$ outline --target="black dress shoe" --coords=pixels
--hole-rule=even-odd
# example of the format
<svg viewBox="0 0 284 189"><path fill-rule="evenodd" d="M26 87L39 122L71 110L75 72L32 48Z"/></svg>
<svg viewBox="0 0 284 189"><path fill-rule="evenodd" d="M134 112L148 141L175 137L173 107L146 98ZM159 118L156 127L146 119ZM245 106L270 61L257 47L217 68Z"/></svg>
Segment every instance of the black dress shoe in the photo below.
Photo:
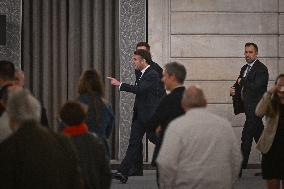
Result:
<svg viewBox="0 0 284 189"><path fill-rule="evenodd" d="M122 174L122 173L118 171L114 173L112 173L112 178L118 180L122 183L125 184L127 182L128 178L128 176Z"/></svg>

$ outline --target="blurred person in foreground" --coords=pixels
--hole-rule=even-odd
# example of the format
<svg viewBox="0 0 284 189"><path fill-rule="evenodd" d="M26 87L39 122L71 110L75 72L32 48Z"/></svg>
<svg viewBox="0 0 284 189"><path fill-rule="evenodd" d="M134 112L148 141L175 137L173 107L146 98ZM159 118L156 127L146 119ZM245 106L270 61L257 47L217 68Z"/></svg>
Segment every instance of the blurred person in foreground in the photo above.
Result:
<svg viewBox="0 0 284 189"><path fill-rule="evenodd" d="M16 69L15 72L14 85L16 85L23 88L25 87L25 78L24 71L23 71L20 69ZM41 103L41 117L40 121L42 126L49 128L48 120L45 107L44 108L43 103Z"/></svg>
<svg viewBox="0 0 284 189"><path fill-rule="evenodd" d="M12 130L9 125L9 118L6 109L8 99L9 87L13 85L7 85L3 86L0 90L0 143L10 136L13 133Z"/></svg>
<svg viewBox="0 0 284 189"><path fill-rule="evenodd" d="M262 159L261 165L262 171L262 175L263 179L267 180L267 189L280 189L280 180L282 183L282 188L284 189L284 126L284 74L280 74L276 79L275 83L263 96L256 108L256 115L261 116L265 116L265 126L261 136L257 144L256 148L263 154Z"/></svg>
<svg viewBox="0 0 284 189"><path fill-rule="evenodd" d="M161 189L187 189L191 188L200 189L208 188L213 189L227 189L232 188L233 183L237 178L241 163L241 157L239 145L231 125L228 121L207 111L206 106L207 103L202 90L195 86L190 86L184 93L182 100L182 105L186 113L170 123L166 131L159 155L158 154L157 163L160 174L159 183Z"/></svg>
<svg viewBox="0 0 284 189"><path fill-rule="evenodd" d="M72 140L76 147L79 156L79 160L85 185L85 189L109 189L111 181L111 174L109 162L105 151L105 147L99 138L94 134L88 131L88 128L85 121L87 114L83 106L79 102L75 102L69 101L63 105L60 111L60 118L63 123L64 127L63 132L65 135L70 136Z"/></svg>
<svg viewBox="0 0 284 189"><path fill-rule="evenodd" d="M115 124L115 118L112 109L110 105L105 98L105 94L104 87L101 77L97 70L86 70L81 76L79 81L78 90L79 96L77 100L82 103L88 107L87 114L86 123L90 132L97 134L105 145L106 153L110 160L110 152L108 143L108 139L109 139L113 128Z"/></svg>
<svg viewBox="0 0 284 189"><path fill-rule="evenodd" d="M28 90L23 89L18 91L12 92L9 96L7 107L7 111L10 121L10 126L14 133L8 138L0 144L0 176L1 180L0 184L0 188L7 189L13 188L46 189L77 189L82 188L83 182L80 173L76 151L70 140L62 135L57 134L43 127L40 127L40 110L41 108L39 102L32 96Z"/></svg>

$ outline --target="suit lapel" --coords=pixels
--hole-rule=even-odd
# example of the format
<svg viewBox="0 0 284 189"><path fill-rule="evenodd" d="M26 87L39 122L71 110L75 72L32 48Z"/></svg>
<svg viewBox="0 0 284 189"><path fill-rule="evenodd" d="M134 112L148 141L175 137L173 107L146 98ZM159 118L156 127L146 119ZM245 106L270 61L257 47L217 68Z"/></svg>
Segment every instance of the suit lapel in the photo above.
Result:
<svg viewBox="0 0 284 189"><path fill-rule="evenodd" d="M143 80L146 76L150 70L151 68L152 67L148 67L143 74L139 81Z"/></svg>

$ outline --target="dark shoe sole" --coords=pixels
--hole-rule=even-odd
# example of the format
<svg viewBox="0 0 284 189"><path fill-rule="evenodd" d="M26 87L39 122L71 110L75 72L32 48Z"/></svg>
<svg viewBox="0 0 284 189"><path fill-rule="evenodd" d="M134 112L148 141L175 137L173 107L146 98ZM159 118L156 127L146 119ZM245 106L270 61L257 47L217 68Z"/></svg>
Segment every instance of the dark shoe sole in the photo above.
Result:
<svg viewBox="0 0 284 189"><path fill-rule="evenodd" d="M129 177L122 175L124 174L118 173L113 173L112 175L112 179L114 179L118 180L122 183L125 184L127 182L128 178Z"/></svg>

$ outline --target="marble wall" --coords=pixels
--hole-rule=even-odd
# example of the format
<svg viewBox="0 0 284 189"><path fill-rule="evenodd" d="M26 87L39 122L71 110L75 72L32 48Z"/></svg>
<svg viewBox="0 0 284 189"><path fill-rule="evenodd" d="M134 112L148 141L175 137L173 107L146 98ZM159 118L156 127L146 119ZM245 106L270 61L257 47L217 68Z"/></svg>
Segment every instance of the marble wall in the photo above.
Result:
<svg viewBox="0 0 284 189"><path fill-rule="evenodd" d="M156 61L162 65L170 61L178 61L186 66L188 73L185 85L199 84L202 87L209 102L208 106L209 110L216 113L232 122L232 126L236 132L237 137L240 139L242 128L244 121L244 115L235 116L233 113L231 97L229 95L229 87L233 84L239 73L240 68L245 64L243 56L244 50L244 44L247 42L255 42L259 47L259 59L269 68L269 84L271 85L276 76L280 73L284 73L284 0L237 0L204 0L200 1L192 0L157 0L155 1L149 1L149 14L148 19L149 37L149 42L152 47L152 53ZM253 150L250 160L250 164L259 163L259 153Z"/></svg>
<svg viewBox="0 0 284 189"><path fill-rule="evenodd" d="M11 61L15 63L16 67L20 67L21 61L21 25L22 5L21 0L0 0L0 14L6 15L6 44L7 45L3 46L0 45L0 60L7 60Z"/></svg>
<svg viewBox="0 0 284 189"><path fill-rule="evenodd" d="M119 55L120 59L120 81L134 84L135 78L134 72L134 68L131 62L132 55L135 49L138 42L146 40L146 0L120 0L119 15L120 13L119 29L119 41L120 51ZM119 118L119 138L119 151L118 155L119 159L123 158L127 149L130 132L132 116L132 110L135 96L133 94L124 92L120 92L119 109L120 114Z"/></svg>

